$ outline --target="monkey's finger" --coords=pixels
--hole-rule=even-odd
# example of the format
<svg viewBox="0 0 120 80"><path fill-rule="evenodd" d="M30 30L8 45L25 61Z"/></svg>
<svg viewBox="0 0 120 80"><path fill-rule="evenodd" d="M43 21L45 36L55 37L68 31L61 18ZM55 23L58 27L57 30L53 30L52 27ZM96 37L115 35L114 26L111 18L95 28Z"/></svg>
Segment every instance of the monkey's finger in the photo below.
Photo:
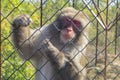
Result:
<svg viewBox="0 0 120 80"><path fill-rule="evenodd" d="M13 24L12 22L13 27L18 27L22 26L25 27L29 25L32 21L32 19L27 15L20 15L14 19Z"/></svg>

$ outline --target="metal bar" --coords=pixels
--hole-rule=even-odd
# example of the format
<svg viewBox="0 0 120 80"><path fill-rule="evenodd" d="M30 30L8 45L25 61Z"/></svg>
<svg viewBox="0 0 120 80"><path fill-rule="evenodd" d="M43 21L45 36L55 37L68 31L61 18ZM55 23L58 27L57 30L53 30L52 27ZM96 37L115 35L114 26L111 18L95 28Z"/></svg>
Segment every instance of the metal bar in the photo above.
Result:
<svg viewBox="0 0 120 80"><path fill-rule="evenodd" d="M99 22L97 20L97 23L96 28L97 26L96 35L96 49L95 60L96 58L95 62L95 66L97 66L97 61L98 57L97 53L98 55L98 32ZM99 0L97 0L97 4L99 8ZM99 14L98 10L97 12L97 16Z"/></svg>
<svg viewBox="0 0 120 80"><path fill-rule="evenodd" d="M103 28L104 29L106 29L106 24L105 26L102 22L94 12L90 7L86 1L84 0L83 1L84 3L92 14L96 19Z"/></svg>
<svg viewBox="0 0 120 80"><path fill-rule="evenodd" d="M106 7L106 26L107 24L105 31L105 63L104 76L104 80L107 80L107 75L106 77L107 73L107 48L108 40L107 42L108 34L107 28L108 26L108 11L109 5L108 4L109 0L107 0Z"/></svg>
<svg viewBox="0 0 120 80"><path fill-rule="evenodd" d="M115 55L117 54L117 50L116 52L117 46L117 32L118 22L117 18L118 16L118 11L116 14L116 19L117 21L116 21L115 34ZM119 8L118 5L118 0L117 1L117 5L116 10Z"/></svg>
<svg viewBox="0 0 120 80"><path fill-rule="evenodd" d="M94 0L92 0L93 3L98 14L97 14L100 18L103 24L106 25L103 18L102 17L100 13L101 13L99 6L96 5ZM97 1L98 3L98 0Z"/></svg>

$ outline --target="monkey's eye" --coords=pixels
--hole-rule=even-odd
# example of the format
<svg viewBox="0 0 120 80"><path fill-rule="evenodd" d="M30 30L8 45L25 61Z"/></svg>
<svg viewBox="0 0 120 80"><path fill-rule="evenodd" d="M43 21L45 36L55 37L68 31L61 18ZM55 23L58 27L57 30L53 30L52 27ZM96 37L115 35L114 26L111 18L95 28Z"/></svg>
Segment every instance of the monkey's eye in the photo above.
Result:
<svg viewBox="0 0 120 80"><path fill-rule="evenodd" d="M81 27L81 23L79 21L75 20L71 21L74 23L72 23L74 27Z"/></svg>
<svg viewBox="0 0 120 80"><path fill-rule="evenodd" d="M74 30L79 30L80 26L81 28L81 23L79 21L75 20L73 20L72 23Z"/></svg>
<svg viewBox="0 0 120 80"><path fill-rule="evenodd" d="M62 29L64 29L70 26L71 24L71 20L68 18L64 18L63 21L64 25L63 23Z"/></svg>
<svg viewBox="0 0 120 80"><path fill-rule="evenodd" d="M79 21L69 18L63 18L63 24L62 29L64 29L70 26L71 25L72 25L74 30L79 30L81 26L81 23Z"/></svg>

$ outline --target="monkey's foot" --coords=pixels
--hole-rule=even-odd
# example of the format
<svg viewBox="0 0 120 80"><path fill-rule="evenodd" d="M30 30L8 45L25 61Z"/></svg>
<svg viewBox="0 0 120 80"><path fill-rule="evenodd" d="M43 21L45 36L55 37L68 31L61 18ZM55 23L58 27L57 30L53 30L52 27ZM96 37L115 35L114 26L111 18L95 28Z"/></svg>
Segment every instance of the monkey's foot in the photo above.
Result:
<svg viewBox="0 0 120 80"><path fill-rule="evenodd" d="M14 20L12 25L14 26L12 27L21 27L19 26L27 27L31 22L32 21L30 17L27 15L22 14L22 15L17 16Z"/></svg>

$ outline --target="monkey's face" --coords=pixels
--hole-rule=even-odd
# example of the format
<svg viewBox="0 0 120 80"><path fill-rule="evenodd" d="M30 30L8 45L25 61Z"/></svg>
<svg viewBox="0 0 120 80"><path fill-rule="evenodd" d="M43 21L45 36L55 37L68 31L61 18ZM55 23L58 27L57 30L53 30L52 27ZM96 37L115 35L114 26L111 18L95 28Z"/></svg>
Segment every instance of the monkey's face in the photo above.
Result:
<svg viewBox="0 0 120 80"><path fill-rule="evenodd" d="M63 43L67 43L67 42L72 40L78 35L79 31L81 28L81 23L79 21L66 17L65 16L62 20L62 25L60 34L60 38Z"/></svg>

